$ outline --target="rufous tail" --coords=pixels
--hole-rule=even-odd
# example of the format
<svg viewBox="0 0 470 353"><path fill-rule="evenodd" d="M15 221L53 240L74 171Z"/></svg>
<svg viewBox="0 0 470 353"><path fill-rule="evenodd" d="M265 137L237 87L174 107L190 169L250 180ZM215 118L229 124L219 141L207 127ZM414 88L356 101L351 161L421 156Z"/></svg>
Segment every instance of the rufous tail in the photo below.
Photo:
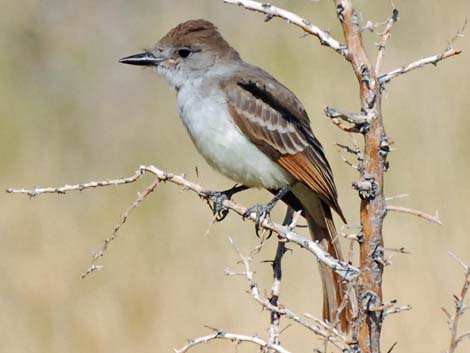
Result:
<svg viewBox="0 0 470 353"><path fill-rule="evenodd" d="M343 258L334 223L330 207L315 194L311 191L306 199L305 195L295 195L302 202L304 217L306 218L312 239L318 242L330 255L339 260L343 261ZM345 302L345 298L347 294L347 286L340 277L334 270L320 262L320 270L323 288L323 318L329 322L334 324L344 332L348 331L349 325L350 307L349 302Z"/></svg>

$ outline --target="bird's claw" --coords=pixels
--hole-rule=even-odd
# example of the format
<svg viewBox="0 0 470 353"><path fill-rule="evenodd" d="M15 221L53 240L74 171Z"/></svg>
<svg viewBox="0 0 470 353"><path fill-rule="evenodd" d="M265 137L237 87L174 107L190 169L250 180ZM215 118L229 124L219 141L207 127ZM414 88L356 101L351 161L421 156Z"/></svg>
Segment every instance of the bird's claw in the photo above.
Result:
<svg viewBox="0 0 470 353"><path fill-rule="evenodd" d="M219 222L225 219L229 212L229 211L224 205L224 201L230 200L231 196L229 193L225 192L204 191L202 193L205 198L215 217L215 222Z"/></svg>
<svg viewBox="0 0 470 353"><path fill-rule="evenodd" d="M260 234L259 233L261 227L260 226L263 221L270 218L270 214L272 210L275 205L275 203L271 202L267 204L257 204L249 208L242 215L243 219L249 218L252 213L256 214L255 215L255 228L256 234L259 238ZM268 237L270 236L272 232L270 231Z"/></svg>
<svg viewBox="0 0 470 353"><path fill-rule="evenodd" d="M241 185L235 185L230 189L223 191L205 191L201 192L201 197L205 198L215 217L215 221L220 222L226 217L229 212L228 208L224 206L224 202L231 199L233 195L242 191L248 189L248 187Z"/></svg>

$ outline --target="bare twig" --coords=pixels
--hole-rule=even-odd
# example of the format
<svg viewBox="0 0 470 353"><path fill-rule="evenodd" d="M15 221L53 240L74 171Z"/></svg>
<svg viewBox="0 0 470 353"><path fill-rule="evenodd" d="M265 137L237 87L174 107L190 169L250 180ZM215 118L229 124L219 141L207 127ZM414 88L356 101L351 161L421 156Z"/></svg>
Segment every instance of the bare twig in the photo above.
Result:
<svg viewBox="0 0 470 353"><path fill-rule="evenodd" d="M375 22L368 20L364 26L363 25L362 30L367 30L372 33L375 33L377 29L381 27L386 25L388 22L388 20L381 22ZM379 35L381 35L381 33L376 33Z"/></svg>
<svg viewBox="0 0 470 353"><path fill-rule="evenodd" d="M348 348L347 340L334 326L312 317L316 324L312 324L282 305L278 302L274 303L269 299L263 296L254 278L254 272L251 267L251 263L254 255L259 251L260 246L258 245L256 249L248 256L243 255L241 251L231 238L229 239L244 266L244 272L235 272L227 270L225 272L226 275L244 275L248 282L249 288L249 292L254 300L264 308L277 315L282 316L299 324L315 334L327 340L343 351Z"/></svg>
<svg viewBox="0 0 470 353"><path fill-rule="evenodd" d="M249 342L257 345L264 350L269 349L279 353L289 353L289 351L284 348L280 345L276 344L270 344L257 336L241 335L242 334L231 333L220 331L216 331L215 333L193 339L190 339L186 345L179 349L174 349L174 353L184 353L193 347L198 345L207 343L210 341L220 339L230 340L236 344L239 344L243 342Z"/></svg>
<svg viewBox="0 0 470 353"><path fill-rule="evenodd" d="M324 110L325 115L330 118L332 122L342 130L347 132L354 133L362 133L368 130L368 124L370 120L366 114L360 113L348 113L342 112L330 107L326 106L325 105ZM352 126L345 125L340 121L344 121L353 124Z"/></svg>
<svg viewBox="0 0 470 353"><path fill-rule="evenodd" d="M391 347L387 350L387 353L391 353L394 349L398 343L399 342L394 342Z"/></svg>
<svg viewBox="0 0 470 353"><path fill-rule="evenodd" d="M464 37L464 33L468 24L468 18L466 18L463 25L462 26L457 32L453 38L452 37L448 44L448 48L452 48L453 47L456 40Z"/></svg>
<svg viewBox="0 0 470 353"><path fill-rule="evenodd" d="M460 335L458 333L458 327L460 319L463 315L467 309L465 302L467 296L470 288L470 265L465 264L462 260L452 253L449 255L454 258L465 270L465 277L464 284L460 292L460 295L453 295L455 306L455 312L451 315L443 308L442 308L444 312L448 318L448 322L451 332L451 336L448 353L454 353L456 349L461 342L466 339L470 339L470 332L465 333Z"/></svg>
<svg viewBox="0 0 470 353"><path fill-rule="evenodd" d="M393 79L401 75L409 72L416 69L421 68L427 65L431 64L435 66L441 61L456 55L458 55L463 51L451 48L447 48L444 52L418 60L414 62L389 72L385 74L380 75L378 78L380 84L383 85L389 82Z"/></svg>
<svg viewBox="0 0 470 353"><path fill-rule="evenodd" d="M381 40L379 44L378 45L378 53L375 66L375 74L379 76L380 70L380 68L383 60L386 47L386 45L391 35L391 32L394 24L398 21L398 17L399 13L397 9L393 7L392 15L389 20L388 20L384 31L382 34Z"/></svg>
<svg viewBox="0 0 470 353"><path fill-rule="evenodd" d="M349 147L349 146L338 143L335 145L340 148L343 151L354 155L359 159L361 159L361 153L359 148L355 146L354 148Z"/></svg>
<svg viewBox="0 0 470 353"><path fill-rule="evenodd" d="M345 57L348 58L348 51L346 45L343 44L334 39L328 32L322 30L305 19L291 12L274 6L268 3L264 3L248 0L224 0L225 3L241 6L248 10L260 12L266 15L266 20L270 20L274 17L278 17L284 19L293 24L299 27L306 32L313 35L319 39L321 44L331 48Z"/></svg>
<svg viewBox="0 0 470 353"><path fill-rule="evenodd" d="M411 254L411 252L406 250L404 247L397 248L393 248L385 247L384 250L387 251L402 254Z"/></svg>
<svg viewBox="0 0 470 353"><path fill-rule="evenodd" d="M346 145L338 143L335 144L339 148L339 152L340 156L345 163L354 169L360 172L364 158L360 148L354 138L353 134L349 134L350 136L353 147ZM341 152L345 152L347 153L355 156L359 164L355 164L349 161Z"/></svg>
<svg viewBox="0 0 470 353"><path fill-rule="evenodd" d="M117 238L118 233L120 229L128 219L130 213L142 203L146 197L156 189L160 183L160 179L156 178L142 193L139 193L137 198L128 208L121 216L120 221L114 228L111 236L104 240L102 248L97 252L93 254L93 258L91 266L82 274L82 278L84 278L91 273L97 270L102 269L102 266L96 265L95 262L104 256L111 242Z"/></svg>
<svg viewBox="0 0 470 353"><path fill-rule="evenodd" d="M44 193L57 193L62 194L64 189L68 191L80 191L89 188L93 188L101 186L116 185L131 183L136 181L142 177L146 172L152 174L158 179L153 183L164 182L169 182L181 186L185 190L190 190L198 194L201 198L206 200L208 196L205 189L201 186L188 180L183 176L170 173L161 170L154 166L140 166L138 170L130 177L105 181L95 181L83 184L79 184L71 186L44 188L22 189L8 189L7 191L11 193L20 193L37 196ZM288 227L277 224L268 219L263 219L260 223L260 227L268 231L272 231L277 234L283 239L294 243L304 248L316 256L319 261L330 267L347 281L359 275L359 270L355 267L345 262L339 261L330 255L317 243L298 234ZM256 215L253 213L247 216L244 216L248 209L232 200L224 200L223 206L241 216L252 221L256 221ZM131 209L136 208L131 206Z"/></svg>
<svg viewBox="0 0 470 353"><path fill-rule="evenodd" d="M412 307L409 305L403 305L405 306L394 307L390 309L384 311L384 315L385 317L389 316L393 314L402 313L400 312L412 310Z"/></svg>
<svg viewBox="0 0 470 353"><path fill-rule="evenodd" d="M439 217L437 210L435 215L431 215L426 213L422 211L417 210L404 207L398 206L387 205L387 211L391 211L410 214L427 220L428 221L437 224L442 225L442 223Z"/></svg>
<svg viewBox="0 0 470 353"><path fill-rule="evenodd" d="M391 196L385 198L386 201L390 201L398 199L405 198L409 197L409 194L400 194Z"/></svg>
<svg viewBox="0 0 470 353"><path fill-rule="evenodd" d="M348 146L344 146L339 144L336 145L339 147L338 152L341 158L345 164L358 171L360 170L360 166L351 162L343 155L342 151L350 152L350 148Z"/></svg>
<svg viewBox="0 0 470 353"><path fill-rule="evenodd" d="M16 189L10 188L5 191L8 193L22 193L26 194L31 197L35 197L42 194L46 193L65 194L69 191L81 191L86 189L93 188L109 186L115 186L119 185L132 183L136 181L142 177L145 170L141 166L132 176L125 178L111 179L99 181L93 181L85 183L70 185L67 184L63 186L57 187L47 187L43 188L39 187L35 187L31 189L24 189L26 188Z"/></svg>

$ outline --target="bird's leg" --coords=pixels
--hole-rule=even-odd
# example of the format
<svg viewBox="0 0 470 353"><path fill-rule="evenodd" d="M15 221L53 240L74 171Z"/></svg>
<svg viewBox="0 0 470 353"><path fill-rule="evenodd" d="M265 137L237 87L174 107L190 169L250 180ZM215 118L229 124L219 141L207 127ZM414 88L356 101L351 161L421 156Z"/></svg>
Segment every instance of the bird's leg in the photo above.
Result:
<svg viewBox="0 0 470 353"><path fill-rule="evenodd" d="M265 204L257 204L247 209L243 215L243 219L247 217L254 212L256 216L255 223L255 227L256 233L259 237L260 222L265 218L270 216L270 213L275 206L287 193L290 189L290 185L286 185L279 190L275 196L269 203Z"/></svg>
<svg viewBox="0 0 470 353"><path fill-rule="evenodd" d="M236 185L228 190L222 191L207 191L201 192L206 198L209 205L215 217L215 220L218 222L222 221L227 215L229 211L223 204L225 200L230 200L233 195L242 191L249 189L249 187L242 185Z"/></svg>

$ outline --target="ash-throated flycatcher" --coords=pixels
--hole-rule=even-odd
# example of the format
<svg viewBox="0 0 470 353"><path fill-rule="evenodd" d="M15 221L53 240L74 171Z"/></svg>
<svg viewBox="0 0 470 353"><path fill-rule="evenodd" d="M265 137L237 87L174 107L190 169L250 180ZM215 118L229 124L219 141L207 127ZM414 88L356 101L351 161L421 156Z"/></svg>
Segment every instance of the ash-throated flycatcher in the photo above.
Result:
<svg viewBox="0 0 470 353"><path fill-rule="evenodd" d="M247 187L265 188L274 193L284 190L279 196L294 209L301 209L307 220L312 237L321 244L335 258L342 260L341 253L331 212L332 208L344 220L337 198L337 193L331 170L321 145L311 130L309 119L299 99L287 88L262 69L244 62L236 51L224 39L213 24L204 20L192 20L180 24L165 35L152 50L120 59L122 63L153 67L177 91L177 103L179 114L197 149L211 166L227 177ZM339 277L327 266L321 265L324 299L324 317L331 322L335 322L338 308L344 296L344 288ZM347 329L346 312L342 311L340 317L343 330Z"/></svg>

